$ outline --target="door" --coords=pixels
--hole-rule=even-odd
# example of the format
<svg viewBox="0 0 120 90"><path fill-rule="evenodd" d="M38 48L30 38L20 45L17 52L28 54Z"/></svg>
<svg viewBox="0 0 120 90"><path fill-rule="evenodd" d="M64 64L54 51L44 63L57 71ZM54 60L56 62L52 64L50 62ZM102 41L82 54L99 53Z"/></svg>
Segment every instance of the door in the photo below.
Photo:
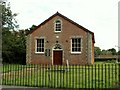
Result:
<svg viewBox="0 0 120 90"><path fill-rule="evenodd" d="M53 64L56 65L62 65L62 51L53 51Z"/></svg>

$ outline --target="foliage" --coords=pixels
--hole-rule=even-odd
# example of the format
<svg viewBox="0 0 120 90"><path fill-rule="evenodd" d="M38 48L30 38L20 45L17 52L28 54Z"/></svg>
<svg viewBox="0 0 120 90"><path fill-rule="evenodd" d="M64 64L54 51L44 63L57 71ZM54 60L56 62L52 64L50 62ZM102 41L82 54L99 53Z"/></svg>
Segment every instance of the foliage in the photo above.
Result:
<svg viewBox="0 0 120 90"><path fill-rule="evenodd" d="M117 51L116 53L116 49L112 48L107 50L112 52L112 55L116 55Z"/></svg>
<svg viewBox="0 0 120 90"><path fill-rule="evenodd" d="M3 63L23 63L21 64L25 63L25 55L26 57L25 51L26 53L25 46L26 48L25 43L25 34L20 32L21 31L15 31L15 28L19 27L18 26L17 22L14 17L18 15L17 14L13 14L11 10L10 9L10 3L6 6L7 5L2 5L2 9L3 7L2 12L2 53Z"/></svg>
<svg viewBox="0 0 120 90"><path fill-rule="evenodd" d="M101 49L98 47L94 47L94 52L96 57L97 56L101 54Z"/></svg>
<svg viewBox="0 0 120 90"><path fill-rule="evenodd" d="M103 55L111 55L113 53L111 51L105 50L103 49L101 53Z"/></svg>
<svg viewBox="0 0 120 90"><path fill-rule="evenodd" d="M102 55L115 55L120 52L116 52L116 49L112 48L105 50L106 49L101 50L100 47L96 47L95 45L94 50L95 56Z"/></svg>
<svg viewBox="0 0 120 90"><path fill-rule="evenodd" d="M120 49L118 52L118 55L120 55Z"/></svg>
<svg viewBox="0 0 120 90"><path fill-rule="evenodd" d="M36 25L32 25L29 29L30 31L36 28L37 26Z"/></svg>
<svg viewBox="0 0 120 90"><path fill-rule="evenodd" d="M20 32L19 30L18 32L16 31L13 32L6 30L7 31L3 33L4 37L3 38L3 43L2 41L3 45L2 44L3 48L2 46L3 52L2 50L3 58L3 62L8 63L25 63L26 49L26 47L25 42L26 44L25 38L25 34Z"/></svg>
<svg viewBox="0 0 120 90"><path fill-rule="evenodd" d="M10 10L10 3L7 4L7 2L5 2L5 4L0 4L1 7L2 8L2 26L3 28L7 28L7 29L11 30L11 29L18 28L19 27L19 25L17 25L17 21L15 20L15 18L18 15L15 13L13 14L12 11ZM6 5L7 4L7 5Z"/></svg>

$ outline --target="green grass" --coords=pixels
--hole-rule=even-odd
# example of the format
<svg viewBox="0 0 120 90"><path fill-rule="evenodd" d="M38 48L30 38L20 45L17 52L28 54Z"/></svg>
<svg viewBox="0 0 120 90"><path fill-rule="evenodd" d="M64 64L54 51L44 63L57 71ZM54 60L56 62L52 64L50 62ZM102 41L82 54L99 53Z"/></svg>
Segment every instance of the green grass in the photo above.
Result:
<svg viewBox="0 0 120 90"><path fill-rule="evenodd" d="M69 72L64 71L66 70L66 66L50 66L32 65L4 65L3 70L4 73L3 78L3 84L6 85L10 85L27 86L33 86L44 87L61 88L108 88L116 86L116 85L118 82L118 64L112 64L114 63L108 64L98 64L97 62L97 64L89 66L69 66L68 71ZM45 67L49 67L51 69L49 69Z"/></svg>

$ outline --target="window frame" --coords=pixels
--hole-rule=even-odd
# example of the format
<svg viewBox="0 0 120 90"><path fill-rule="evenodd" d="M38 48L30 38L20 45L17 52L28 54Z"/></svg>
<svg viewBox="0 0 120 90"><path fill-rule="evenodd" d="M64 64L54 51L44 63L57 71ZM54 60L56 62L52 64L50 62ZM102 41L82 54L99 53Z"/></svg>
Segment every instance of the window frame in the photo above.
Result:
<svg viewBox="0 0 120 90"><path fill-rule="evenodd" d="M35 53L38 54L44 54L45 52L45 39L46 38L42 37L37 38L39 37L35 38ZM43 39L44 41L44 47L43 45L44 51L43 52L41 51L42 52L39 51L38 53L37 48L37 40L39 39Z"/></svg>
<svg viewBox="0 0 120 90"><path fill-rule="evenodd" d="M62 31L62 20L60 19L58 19L54 21L54 32L58 33ZM59 21L60 21L60 31L56 31L56 22Z"/></svg>
<svg viewBox="0 0 120 90"><path fill-rule="evenodd" d="M76 36L72 37L71 38L71 54L81 54L82 52L82 38L83 37L79 36L74 37ZM72 43L73 45L72 41L73 39L77 39L78 37L80 40L80 51L75 51L73 52L72 48L73 50Z"/></svg>

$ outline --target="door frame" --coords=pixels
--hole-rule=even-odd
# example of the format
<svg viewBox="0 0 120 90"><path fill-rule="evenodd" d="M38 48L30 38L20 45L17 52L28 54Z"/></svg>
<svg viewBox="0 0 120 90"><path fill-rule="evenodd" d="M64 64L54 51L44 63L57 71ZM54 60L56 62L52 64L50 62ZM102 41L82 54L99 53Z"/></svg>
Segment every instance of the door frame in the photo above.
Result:
<svg viewBox="0 0 120 90"><path fill-rule="evenodd" d="M56 49L56 44L53 45L52 50L52 58L51 56L52 61L52 65L54 65L53 60L54 59L53 55L54 51L62 51L62 65L64 61L64 52L63 47L60 43L56 43L60 45L60 46L61 47Z"/></svg>
<svg viewBox="0 0 120 90"><path fill-rule="evenodd" d="M63 64L63 49L56 49L58 50L54 49L52 51L52 65L54 65L54 51L62 51L62 66Z"/></svg>

